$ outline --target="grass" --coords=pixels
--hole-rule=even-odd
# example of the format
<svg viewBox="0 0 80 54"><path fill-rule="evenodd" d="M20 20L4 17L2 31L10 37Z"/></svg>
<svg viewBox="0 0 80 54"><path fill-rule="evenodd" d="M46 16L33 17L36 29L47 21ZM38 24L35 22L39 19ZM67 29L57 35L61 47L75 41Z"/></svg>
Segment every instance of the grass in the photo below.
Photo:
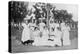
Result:
<svg viewBox="0 0 80 54"><path fill-rule="evenodd" d="M12 42L12 52L29 52L42 51L49 51L56 50L60 50L73 49L77 49L78 47L77 43L78 45L78 34L77 30L71 30L70 33L71 45L69 46L55 47L46 47L38 46L40 47L32 46L26 46L22 45L20 41L21 39L22 30L12 29L11 28L11 32L12 36L11 34L12 40L11 38Z"/></svg>

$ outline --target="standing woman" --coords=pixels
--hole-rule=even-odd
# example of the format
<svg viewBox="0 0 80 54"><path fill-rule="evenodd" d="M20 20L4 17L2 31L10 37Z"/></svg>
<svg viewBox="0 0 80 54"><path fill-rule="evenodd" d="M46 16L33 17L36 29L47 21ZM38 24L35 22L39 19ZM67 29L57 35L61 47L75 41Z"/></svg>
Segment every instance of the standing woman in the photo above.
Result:
<svg viewBox="0 0 80 54"><path fill-rule="evenodd" d="M59 28L60 27L55 27L54 35L55 34L54 40L54 44L57 46L62 46L61 40L62 34L62 33Z"/></svg>
<svg viewBox="0 0 80 54"><path fill-rule="evenodd" d="M22 38L21 39L22 43L26 44L25 43L26 41L30 39L30 30L28 24L28 20L24 20L24 23L22 23L23 29L24 27L22 34Z"/></svg>
<svg viewBox="0 0 80 54"><path fill-rule="evenodd" d="M67 46L71 44L70 39L70 33L69 35L70 28L67 24L63 23L61 23L62 36L63 42L63 46Z"/></svg>
<svg viewBox="0 0 80 54"><path fill-rule="evenodd" d="M55 33L54 33L56 29L55 28L59 27L59 24L54 22L54 21L55 20L51 21L49 25L50 25L50 39L54 39Z"/></svg>
<svg viewBox="0 0 80 54"><path fill-rule="evenodd" d="M67 43L64 45L71 45L70 36L70 31L69 33L70 29L70 28L68 24L66 23L65 35L64 33L65 37L63 38L67 40L63 41Z"/></svg>

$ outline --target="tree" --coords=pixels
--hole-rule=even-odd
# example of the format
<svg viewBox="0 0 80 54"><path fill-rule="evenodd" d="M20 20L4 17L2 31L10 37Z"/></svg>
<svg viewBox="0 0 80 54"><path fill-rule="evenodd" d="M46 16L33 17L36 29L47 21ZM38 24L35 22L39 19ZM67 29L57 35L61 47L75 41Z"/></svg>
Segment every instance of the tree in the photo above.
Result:
<svg viewBox="0 0 80 54"><path fill-rule="evenodd" d="M47 14L46 7L45 9L45 4L43 3L37 3L34 5L32 6L37 10L34 12L36 19L42 18L40 17L45 17L46 19ZM40 5L41 5L41 6L40 7ZM40 12L41 11L43 12Z"/></svg>
<svg viewBox="0 0 80 54"><path fill-rule="evenodd" d="M24 5L24 2L12 1L10 1L9 4L9 15L12 23L13 20L16 24L17 23L22 22L25 17L27 13L27 9L25 8L29 5Z"/></svg>
<svg viewBox="0 0 80 54"><path fill-rule="evenodd" d="M32 14L35 14L35 17L37 21L37 25L38 24L40 20L38 19L43 18L45 18L46 20L47 16L47 11L45 7L45 3L37 3L34 5L32 6L36 9L35 10ZM44 23L47 23L45 21L44 19Z"/></svg>
<svg viewBox="0 0 80 54"><path fill-rule="evenodd" d="M64 22L70 22L72 19L72 14L67 12L67 10L56 10L52 13L54 13L54 18L56 21L60 21L61 24L62 20Z"/></svg>

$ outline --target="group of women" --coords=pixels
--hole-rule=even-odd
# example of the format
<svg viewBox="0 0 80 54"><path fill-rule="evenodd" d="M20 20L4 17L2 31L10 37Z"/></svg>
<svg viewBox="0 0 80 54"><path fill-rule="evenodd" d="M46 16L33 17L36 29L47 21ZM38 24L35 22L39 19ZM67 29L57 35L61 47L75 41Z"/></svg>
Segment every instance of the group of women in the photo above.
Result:
<svg viewBox="0 0 80 54"><path fill-rule="evenodd" d="M53 22L55 21L53 20L49 22L49 26L47 27L45 23L42 21L37 25L36 26L36 22L37 24L36 19L34 23L32 22L28 23L27 19L23 24L22 22L23 29L21 41L24 43L26 43L27 41L27 43L31 42L33 46L67 46L71 44L69 30L70 32L70 27L66 24L63 22L60 24L56 22L57 23Z"/></svg>

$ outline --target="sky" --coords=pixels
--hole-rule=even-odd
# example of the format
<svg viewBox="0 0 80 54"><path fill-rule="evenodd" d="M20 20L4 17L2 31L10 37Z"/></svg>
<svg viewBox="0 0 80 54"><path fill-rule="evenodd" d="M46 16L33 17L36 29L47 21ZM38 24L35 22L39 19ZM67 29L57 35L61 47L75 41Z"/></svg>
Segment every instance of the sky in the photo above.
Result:
<svg viewBox="0 0 80 54"><path fill-rule="evenodd" d="M57 7L55 8L59 10L61 9L69 11L68 12L68 13L72 13L73 17L71 18L75 21L78 21L78 5L74 4L57 4L53 3L52 5ZM29 8L33 7L31 6L35 4L36 3L30 2L29 3Z"/></svg>

